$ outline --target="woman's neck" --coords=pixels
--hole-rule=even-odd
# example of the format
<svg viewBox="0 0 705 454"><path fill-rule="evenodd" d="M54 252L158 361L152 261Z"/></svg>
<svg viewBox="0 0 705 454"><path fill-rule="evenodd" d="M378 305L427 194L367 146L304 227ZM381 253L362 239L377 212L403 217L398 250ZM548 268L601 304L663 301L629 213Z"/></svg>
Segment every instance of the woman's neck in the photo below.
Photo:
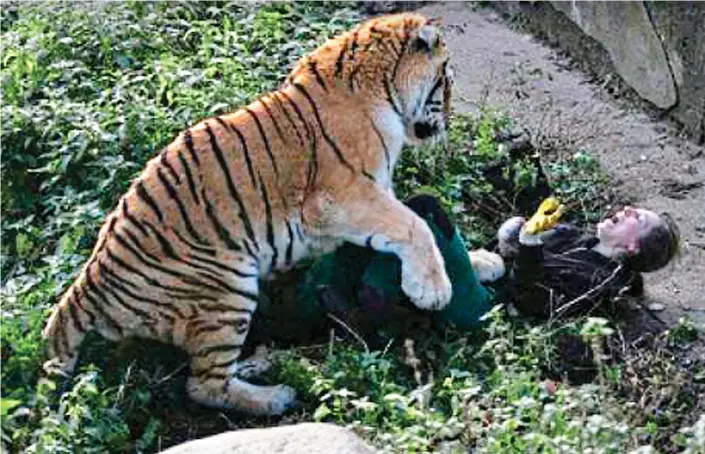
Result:
<svg viewBox="0 0 705 454"><path fill-rule="evenodd" d="M613 247L605 244L602 241L598 243L591 249L594 251L608 258L613 258L615 255L615 251Z"/></svg>

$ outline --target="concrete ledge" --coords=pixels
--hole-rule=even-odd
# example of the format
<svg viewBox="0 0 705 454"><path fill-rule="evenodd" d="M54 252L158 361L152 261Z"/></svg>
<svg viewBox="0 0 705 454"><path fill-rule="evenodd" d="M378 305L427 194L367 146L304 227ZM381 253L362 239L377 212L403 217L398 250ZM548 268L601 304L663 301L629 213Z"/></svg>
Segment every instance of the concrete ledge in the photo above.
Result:
<svg viewBox="0 0 705 454"><path fill-rule="evenodd" d="M617 78L619 91L632 92L656 110L667 114L681 126L684 134L697 143L705 143L705 30L705 2L585 2L581 1L559 2L540 2L511 1L491 3L494 8L516 20L529 30L565 51L586 70L599 78Z"/></svg>

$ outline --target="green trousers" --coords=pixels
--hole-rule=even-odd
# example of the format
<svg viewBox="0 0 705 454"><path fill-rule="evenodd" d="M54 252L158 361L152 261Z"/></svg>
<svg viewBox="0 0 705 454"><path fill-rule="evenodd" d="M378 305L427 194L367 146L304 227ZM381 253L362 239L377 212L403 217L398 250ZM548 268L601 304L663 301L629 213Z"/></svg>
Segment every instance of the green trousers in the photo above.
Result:
<svg viewBox="0 0 705 454"><path fill-rule="evenodd" d="M392 305L412 305L401 291L401 261L394 255L346 243L339 249L316 260L306 273L297 290L297 314L302 323L324 316L326 312L332 311L343 317L351 309L369 311L371 316L378 315L382 321L389 316ZM452 285L453 295L449 305L439 311L424 311L436 327L442 329L450 325L461 331L472 330L482 324L481 317L491 309L494 297L492 290L484 287L477 281L470 262L466 246L457 230L448 220L435 199L424 200L433 207L425 212L416 212L429 224L445 264L446 270ZM334 301L326 297L332 292L335 296ZM436 224L444 224L444 228Z"/></svg>

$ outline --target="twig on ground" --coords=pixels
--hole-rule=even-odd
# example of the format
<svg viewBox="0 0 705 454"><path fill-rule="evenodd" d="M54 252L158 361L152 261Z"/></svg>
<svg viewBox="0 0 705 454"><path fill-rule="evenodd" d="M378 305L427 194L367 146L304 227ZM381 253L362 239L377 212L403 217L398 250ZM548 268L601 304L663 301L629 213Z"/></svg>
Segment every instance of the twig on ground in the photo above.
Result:
<svg viewBox="0 0 705 454"><path fill-rule="evenodd" d="M598 285L592 288L588 291L581 295L575 298L559 308L556 312L556 317L561 315L580 302L590 298L597 293L603 288L616 278L617 274L622 270L623 266L619 265L605 280Z"/></svg>
<svg viewBox="0 0 705 454"><path fill-rule="evenodd" d="M335 338L335 332L334 328L331 328L329 332L328 355L331 356L333 355L333 351Z"/></svg>
<svg viewBox="0 0 705 454"><path fill-rule="evenodd" d="M328 317L340 325L358 341L364 348L366 353L370 353L368 346L362 337L340 319L331 313L327 313Z"/></svg>
<svg viewBox="0 0 705 454"><path fill-rule="evenodd" d="M187 367L188 364L189 363L185 362L180 365L174 370L170 373L156 382L151 384L150 387L151 388L158 386L174 377L176 374L180 372Z"/></svg>

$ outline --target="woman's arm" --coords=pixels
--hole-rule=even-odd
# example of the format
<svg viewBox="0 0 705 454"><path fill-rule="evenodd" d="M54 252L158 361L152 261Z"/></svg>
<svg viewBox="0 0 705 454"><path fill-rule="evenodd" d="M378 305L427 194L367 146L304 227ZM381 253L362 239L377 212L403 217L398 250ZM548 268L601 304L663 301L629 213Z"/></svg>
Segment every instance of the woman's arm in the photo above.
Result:
<svg viewBox="0 0 705 454"><path fill-rule="evenodd" d="M521 313L535 316L548 315L548 305L551 295L547 287L540 284L546 281L546 270L544 264L544 245L538 241L531 244L524 244L520 242L518 248L518 253L513 266L513 276L514 304Z"/></svg>

